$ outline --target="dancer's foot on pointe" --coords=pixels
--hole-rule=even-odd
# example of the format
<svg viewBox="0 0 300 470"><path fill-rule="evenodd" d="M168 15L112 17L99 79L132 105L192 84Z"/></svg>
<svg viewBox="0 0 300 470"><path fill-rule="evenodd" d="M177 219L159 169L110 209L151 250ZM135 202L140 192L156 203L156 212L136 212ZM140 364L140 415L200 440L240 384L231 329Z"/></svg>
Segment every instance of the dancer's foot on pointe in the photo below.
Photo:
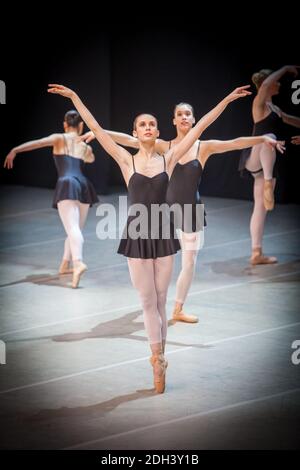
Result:
<svg viewBox="0 0 300 470"><path fill-rule="evenodd" d="M77 288L80 280L81 275L87 270L87 265L85 264L81 261L75 261L74 264L73 273L72 284L72 288Z"/></svg>
<svg viewBox="0 0 300 470"><path fill-rule="evenodd" d="M153 353L150 359L150 362L153 368L153 370L154 386L157 393L164 393L165 389L165 385L166 369L168 365L168 361L164 358L164 356L162 352L158 353Z"/></svg>

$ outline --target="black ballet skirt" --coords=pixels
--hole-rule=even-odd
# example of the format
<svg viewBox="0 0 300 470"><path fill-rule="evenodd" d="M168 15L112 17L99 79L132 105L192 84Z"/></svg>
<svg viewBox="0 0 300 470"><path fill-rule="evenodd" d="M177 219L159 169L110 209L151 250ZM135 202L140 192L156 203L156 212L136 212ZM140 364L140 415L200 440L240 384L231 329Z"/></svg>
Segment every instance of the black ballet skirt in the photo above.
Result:
<svg viewBox="0 0 300 470"><path fill-rule="evenodd" d="M98 197L94 188L94 187L87 177L85 177L82 170L84 163L82 159L67 155L53 155L58 174L58 179L56 185L52 207L57 209L57 202L64 200L78 200L79 202L92 205L98 201Z"/></svg>
<svg viewBox="0 0 300 470"><path fill-rule="evenodd" d="M134 172L129 181L128 188L129 211L127 221L118 250L118 253L131 258L150 259L154 259L175 254L181 247L178 239L174 237L173 231L170 227L170 223L168 215L168 207L166 203L166 194L169 181L168 175L165 171L152 177L149 177L135 171L134 166ZM137 208L136 204L142 204L145 209L147 224L138 224L140 213ZM151 216L151 209L153 210L154 206L160 210L160 214L156 214L156 217ZM134 226L138 235L133 237L130 231Z"/></svg>
<svg viewBox="0 0 300 470"><path fill-rule="evenodd" d="M183 164L177 163L173 171L168 187L166 200L169 206L178 204L178 213L176 210L176 206L174 206L175 210L170 212L171 221L175 228L179 228L186 233L191 233L203 230L203 227L207 225L206 220L206 214L203 208L198 189L200 184L203 170L200 162L197 158Z"/></svg>
<svg viewBox="0 0 300 470"><path fill-rule="evenodd" d="M281 137L282 133L282 119L275 111L271 111L270 114L260 121L254 124L252 136L260 136L270 134L274 134L277 139ZM241 176L244 176L246 171L246 175L250 175L253 173L258 173L263 169L257 169L257 171L251 172L247 170L246 165L247 161L250 156L252 150L252 146L243 150L240 158L238 170L240 171ZM276 178L278 177L278 160L277 157L273 169L273 177Z"/></svg>

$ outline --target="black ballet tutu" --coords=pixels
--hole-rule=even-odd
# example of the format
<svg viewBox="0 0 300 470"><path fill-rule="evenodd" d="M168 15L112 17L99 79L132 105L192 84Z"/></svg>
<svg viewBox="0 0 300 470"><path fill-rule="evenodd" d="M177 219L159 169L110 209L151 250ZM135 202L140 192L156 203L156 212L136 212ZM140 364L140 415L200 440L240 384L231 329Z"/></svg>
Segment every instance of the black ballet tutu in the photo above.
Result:
<svg viewBox="0 0 300 470"><path fill-rule="evenodd" d="M83 160L78 158L67 155L54 155L54 158L59 177L57 181L54 194L52 207L57 209L57 203L64 200L78 200L79 202L92 205L98 202L99 200L94 187L87 177L85 177L82 171L83 164Z"/></svg>

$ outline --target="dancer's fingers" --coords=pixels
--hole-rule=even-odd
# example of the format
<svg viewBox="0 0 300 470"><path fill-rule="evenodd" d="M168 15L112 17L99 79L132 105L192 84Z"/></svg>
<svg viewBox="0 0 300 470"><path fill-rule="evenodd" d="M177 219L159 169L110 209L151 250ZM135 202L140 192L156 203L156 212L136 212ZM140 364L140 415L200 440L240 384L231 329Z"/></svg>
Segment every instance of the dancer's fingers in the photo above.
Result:
<svg viewBox="0 0 300 470"><path fill-rule="evenodd" d="M300 136L293 136L291 139L291 143L295 145L300 145Z"/></svg>
<svg viewBox="0 0 300 470"><path fill-rule="evenodd" d="M277 142L276 148L277 148L279 152L283 154L286 149L285 145L284 147L284 142Z"/></svg>
<svg viewBox="0 0 300 470"><path fill-rule="evenodd" d="M55 84L48 84L48 87L54 88L52 87L59 88L64 88L64 86L63 85Z"/></svg>

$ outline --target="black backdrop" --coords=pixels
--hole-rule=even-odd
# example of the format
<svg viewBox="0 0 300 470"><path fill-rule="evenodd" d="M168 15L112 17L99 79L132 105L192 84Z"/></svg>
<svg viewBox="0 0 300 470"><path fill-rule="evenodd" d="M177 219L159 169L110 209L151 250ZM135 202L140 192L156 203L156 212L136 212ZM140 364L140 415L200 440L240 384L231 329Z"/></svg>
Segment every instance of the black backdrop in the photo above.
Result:
<svg viewBox="0 0 300 470"><path fill-rule="evenodd" d="M180 101L190 102L195 108L196 118L201 116L237 85L250 83L251 74L261 68L278 68L285 64L300 63L296 45L297 29L290 22L289 35L275 34L274 25L262 35L255 30L262 23L258 20L250 26L225 24L221 30L212 22L205 19L174 22L171 18L156 22L156 28L137 22L122 27L116 26L112 20L108 26L105 20L93 17L93 11L77 13L77 21L67 15L52 21L47 12L30 20L27 12L27 21L18 23L14 30L14 41L5 36L0 79L6 81L7 103L0 107L1 127L1 155L2 161L10 148L25 141L62 131L62 119L65 112L72 107L72 103L61 97L46 94L47 83L58 82L74 88L104 127L131 133L134 116L147 110L158 117L161 136L166 139L174 137L172 115L174 104ZM241 179L237 171L239 151L212 156L205 169L201 190L203 195L250 199L252 195L251 179ZM1 182L54 188L56 175L49 148L33 152L18 155L14 171L1 170ZM252 133L251 97L232 104L214 124L203 134L202 138L228 139ZM286 156L280 157L281 176L276 189L278 202L300 202L296 179L300 169L299 158L300 148L288 144ZM115 164L101 149L97 143L93 143L97 163L87 168L87 172L100 193L106 193L115 185L124 184L119 170ZM282 91L276 102L286 111L300 116L300 107L291 102L291 76L282 80ZM300 134L300 129L286 128L286 135ZM48 15L48 22L42 21Z"/></svg>

